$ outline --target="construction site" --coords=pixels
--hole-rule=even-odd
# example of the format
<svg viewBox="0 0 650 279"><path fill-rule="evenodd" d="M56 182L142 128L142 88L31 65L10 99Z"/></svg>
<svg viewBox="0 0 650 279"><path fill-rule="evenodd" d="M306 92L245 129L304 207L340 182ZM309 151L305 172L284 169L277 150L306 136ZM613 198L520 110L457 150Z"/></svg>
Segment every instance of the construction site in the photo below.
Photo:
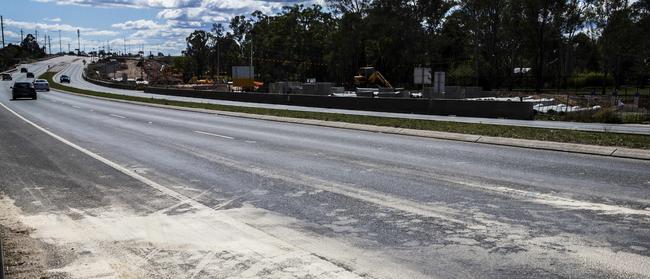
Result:
<svg viewBox="0 0 650 279"><path fill-rule="evenodd" d="M391 100L400 99L404 100L409 99L425 101L440 100L463 100L465 106L477 102L486 102L525 103L531 112L525 118L575 120L579 121L583 118L606 117L600 114L619 113L622 122L643 123L648 120L649 98L640 91L608 92L604 94L595 90L578 92L555 92L548 90L540 93L528 90L485 90L479 86L464 86L456 85L453 78L448 80L445 72L432 72L432 68L414 67L412 84L402 87L395 87L387 77L374 67L362 67L345 84L325 81L318 81L314 78L303 81L280 81L264 82L257 79L254 66L233 66L228 74L218 75L206 74L205 78L191 77L187 79L174 61L174 56L122 57L114 56L91 60L85 71L84 78L107 86L152 92L166 92L184 90L198 91L190 95L201 98L215 98L237 100L243 99L242 94L293 96L317 96L337 99L341 98L384 99ZM521 118L521 113L506 114L475 113L477 114L460 112L452 109L433 114L499 117L508 118ZM412 109L395 105L393 109L367 107L356 107L347 104L344 108L353 109L383 110L413 113L429 113L430 109L424 111L416 109L417 105L412 105ZM244 98L249 102L266 102L264 96L255 98ZM319 104L330 103L329 101L318 101Z"/></svg>

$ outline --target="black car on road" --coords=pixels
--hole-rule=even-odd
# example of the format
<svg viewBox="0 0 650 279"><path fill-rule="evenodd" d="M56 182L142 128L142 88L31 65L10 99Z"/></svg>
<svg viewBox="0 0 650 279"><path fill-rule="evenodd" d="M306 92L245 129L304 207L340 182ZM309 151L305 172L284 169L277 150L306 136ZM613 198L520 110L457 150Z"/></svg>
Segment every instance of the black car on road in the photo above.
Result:
<svg viewBox="0 0 650 279"><path fill-rule="evenodd" d="M26 73L26 78L34 78L34 74L30 72Z"/></svg>
<svg viewBox="0 0 650 279"><path fill-rule="evenodd" d="M13 86L11 87L12 91L12 100L15 100L19 98L31 98L35 100L37 99L37 93L35 89L33 84L30 82L15 82Z"/></svg>
<svg viewBox="0 0 650 279"><path fill-rule="evenodd" d="M28 71L28 69L26 68L21 68L20 71L22 73L27 73Z"/></svg>
<svg viewBox="0 0 650 279"><path fill-rule="evenodd" d="M0 75L3 77L1 78L3 81L12 80L12 76L10 74L4 73Z"/></svg>
<svg viewBox="0 0 650 279"><path fill-rule="evenodd" d="M70 77L66 75L62 75L60 78L60 83L70 83L71 81L70 82Z"/></svg>

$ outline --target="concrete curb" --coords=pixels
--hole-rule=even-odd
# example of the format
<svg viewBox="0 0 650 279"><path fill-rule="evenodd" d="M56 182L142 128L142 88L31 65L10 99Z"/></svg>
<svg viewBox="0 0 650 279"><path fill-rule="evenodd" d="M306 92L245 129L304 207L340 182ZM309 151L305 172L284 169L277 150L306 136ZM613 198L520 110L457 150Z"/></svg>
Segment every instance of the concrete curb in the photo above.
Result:
<svg viewBox="0 0 650 279"><path fill-rule="evenodd" d="M195 108L190 108L167 105L147 103L94 96L70 92L58 89L54 89L55 91L68 94L110 101L154 107L218 115L271 121L300 124L325 127L346 129L400 135L466 142L533 149L602 156L643 160L650 160L650 150L579 144L532 140L482 136L477 135L421 130L379 126L360 124L309 119L293 118L223 111Z"/></svg>

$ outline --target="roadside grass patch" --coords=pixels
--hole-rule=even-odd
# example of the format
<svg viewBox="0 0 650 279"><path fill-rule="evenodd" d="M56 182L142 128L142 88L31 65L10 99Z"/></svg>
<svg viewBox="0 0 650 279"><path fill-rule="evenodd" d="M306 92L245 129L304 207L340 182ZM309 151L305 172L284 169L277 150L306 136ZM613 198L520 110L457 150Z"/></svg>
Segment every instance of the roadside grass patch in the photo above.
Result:
<svg viewBox="0 0 650 279"><path fill-rule="evenodd" d="M47 72L39 77L48 80L51 88L87 95L114 99L191 108L197 108L233 112L283 117L332 121L380 126L468 134L497 137L571 143L646 149L650 149L650 136L644 135L582 131L500 125L427 120L339 114L335 113L313 112L296 111L276 109L246 107L214 104L199 103L131 96L100 92L76 88L59 84L53 81L54 72Z"/></svg>

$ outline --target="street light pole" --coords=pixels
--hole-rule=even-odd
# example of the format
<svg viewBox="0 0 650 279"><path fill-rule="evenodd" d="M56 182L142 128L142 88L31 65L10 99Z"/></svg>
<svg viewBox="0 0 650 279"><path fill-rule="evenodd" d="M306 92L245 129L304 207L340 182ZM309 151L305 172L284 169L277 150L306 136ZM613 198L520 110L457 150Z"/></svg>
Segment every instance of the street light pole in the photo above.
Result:
<svg viewBox="0 0 650 279"><path fill-rule="evenodd" d="M2 35L2 45L3 49L5 47L5 43L4 28L4 23L3 18L4 17L0 16L0 27Z"/></svg>
<svg viewBox="0 0 650 279"><path fill-rule="evenodd" d="M80 31L81 30L77 29L78 43L78 55L79 57L81 52L80 37Z"/></svg>
<svg viewBox="0 0 650 279"><path fill-rule="evenodd" d="M251 83L251 89L254 89L254 81L253 64L253 40L251 37L250 48L250 66L249 70Z"/></svg>

